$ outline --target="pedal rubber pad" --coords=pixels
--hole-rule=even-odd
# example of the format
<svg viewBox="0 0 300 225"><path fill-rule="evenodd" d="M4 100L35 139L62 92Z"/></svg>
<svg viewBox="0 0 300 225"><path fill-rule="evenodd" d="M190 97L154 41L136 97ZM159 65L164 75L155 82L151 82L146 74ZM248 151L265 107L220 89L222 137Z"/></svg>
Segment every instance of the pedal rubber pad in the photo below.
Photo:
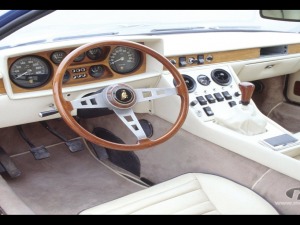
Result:
<svg viewBox="0 0 300 225"><path fill-rule="evenodd" d="M32 153L36 160L39 160L50 157L50 153L48 151L45 147L46 146L41 145L43 146L35 147L31 148L30 151Z"/></svg>
<svg viewBox="0 0 300 225"><path fill-rule="evenodd" d="M8 173L11 178L15 178L21 175L21 171L17 168L11 159L6 153L3 149L3 148L0 147L0 162L3 170L4 168L7 173Z"/></svg>

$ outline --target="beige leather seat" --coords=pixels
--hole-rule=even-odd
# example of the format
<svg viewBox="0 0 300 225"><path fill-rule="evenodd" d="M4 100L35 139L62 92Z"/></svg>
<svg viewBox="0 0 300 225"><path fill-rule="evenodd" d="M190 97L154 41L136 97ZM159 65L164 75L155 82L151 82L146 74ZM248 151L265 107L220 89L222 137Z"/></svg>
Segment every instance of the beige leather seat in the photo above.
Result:
<svg viewBox="0 0 300 225"><path fill-rule="evenodd" d="M227 179L218 176L198 173L190 173L159 184L149 188L126 196L83 211L79 214L277 214L277 211L264 199L249 189Z"/></svg>

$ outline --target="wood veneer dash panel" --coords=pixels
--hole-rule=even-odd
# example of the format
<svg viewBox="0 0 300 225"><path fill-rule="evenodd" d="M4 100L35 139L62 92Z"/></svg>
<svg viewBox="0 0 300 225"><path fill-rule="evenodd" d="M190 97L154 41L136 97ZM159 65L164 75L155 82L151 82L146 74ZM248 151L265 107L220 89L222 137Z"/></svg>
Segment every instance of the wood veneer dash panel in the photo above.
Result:
<svg viewBox="0 0 300 225"><path fill-rule="evenodd" d="M74 62L67 68L71 75L71 79L62 86L67 87L80 85L109 80L116 79L123 77L140 74L146 72L146 58L144 53L142 53L141 58L141 63L139 67L134 71L128 74L119 74L110 69L109 62L109 56L111 52L116 46L103 46L104 52L104 57L98 60L91 60L86 56L84 60L80 62ZM35 91L48 90L52 89L52 83L53 77L56 72L59 65L53 63L50 58L52 53L56 51L63 51L68 54L76 48L65 48L63 49L57 49L49 51L41 52L34 54L30 54L30 56L38 56L43 58L47 60L51 67L52 72L50 80L44 85L40 87L27 89L26 88L22 88L16 85L12 82L10 82L14 93L19 93L30 92ZM88 71L91 65L102 65L105 67L105 71L102 77L98 78L95 78L89 75ZM72 72L72 69L82 68L86 68L86 77L78 79L72 79L72 76L77 74ZM18 59L26 55L15 57L8 59L8 68Z"/></svg>
<svg viewBox="0 0 300 225"><path fill-rule="evenodd" d="M6 90L5 89L3 80L1 78L0 83L0 92L1 94L6 93Z"/></svg>
<svg viewBox="0 0 300 225"><path fill-rule="evenodd" d="M205 61L202 65L206 65L210 64L226 62L242 60L246 60L259 58L260 54L260 49L258 48L253 48L249 49L235 50L218 52L206 53L202 54L202 53L190 55L181 55L172 57L168 57L168 59L175 59L177 63L174 65L178 68L186 68L184 67L179 67L179 57L186 57L187 61L190 58L194 58L196 59L198 55L204 55L204 59L205 59L210 55L214 58L213 59L210 63L206 60ZM198 64L187 64L186 67L200 66Z"/></svg>
<svg viewBox="0 0 300 225"><path fill-rule="evenodd" d="M300 44L292 44L288 45L288 54L293 54L300 53Z"/></svg>

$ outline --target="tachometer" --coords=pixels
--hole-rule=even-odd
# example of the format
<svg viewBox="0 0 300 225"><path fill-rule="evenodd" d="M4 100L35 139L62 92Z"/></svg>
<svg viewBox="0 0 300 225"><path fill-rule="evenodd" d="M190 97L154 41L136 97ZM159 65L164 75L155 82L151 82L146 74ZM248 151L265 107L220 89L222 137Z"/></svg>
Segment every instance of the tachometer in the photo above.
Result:
<svg viewBox="0 0 300 225"><path fill-rule="evenodd" d="M134 49L128 47L118 46L112 52L109 57L109 64L112 70L116 72L121 74L125 74L133 71L138 68L139 64L140 64L141 58L140 52Z"/></svg>
<svg viewBox="0 0 300 225"><path fill-rule="evenodd" d="M25 88L33 88L41 86L46 83L49 79L51 75L51 69L47 61L40 57L34 56L27 56L20 58L13 63L10 68L9 74L10 78L14 83L20 87Z"/></svg>

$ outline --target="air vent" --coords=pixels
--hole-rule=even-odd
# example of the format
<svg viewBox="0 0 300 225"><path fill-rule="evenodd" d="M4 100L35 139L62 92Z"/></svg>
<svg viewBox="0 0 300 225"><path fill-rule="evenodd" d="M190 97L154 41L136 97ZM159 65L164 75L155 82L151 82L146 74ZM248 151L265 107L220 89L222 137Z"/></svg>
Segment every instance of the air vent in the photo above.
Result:
<svg viewBox="0 0 300 225"><path fill-rule="evenodd" d="M183 77L187 87L189 93L191 93L195 90L197 85L195 80L191 77L188 75L182 74ZM176 86L176 82L174 79L173 82L174 86Z"/></svg>
<svg viewBox="0 0 300 225"><path fill-rule="evenodd" d="M282 55L287 54L288 47L286 46L288 45L282 45L284 46L279 46L265 47L260 49L260 57L272 56L277 55Z"/></svg>
<svg viewBox="0 0 300 225"><path fill-rule="evenodd" d="M220 85L225 86L229 85L231 82L232 78L231 76L226 70L222 69L216 69L211 72L211 77L213 81Z"/></svg>

